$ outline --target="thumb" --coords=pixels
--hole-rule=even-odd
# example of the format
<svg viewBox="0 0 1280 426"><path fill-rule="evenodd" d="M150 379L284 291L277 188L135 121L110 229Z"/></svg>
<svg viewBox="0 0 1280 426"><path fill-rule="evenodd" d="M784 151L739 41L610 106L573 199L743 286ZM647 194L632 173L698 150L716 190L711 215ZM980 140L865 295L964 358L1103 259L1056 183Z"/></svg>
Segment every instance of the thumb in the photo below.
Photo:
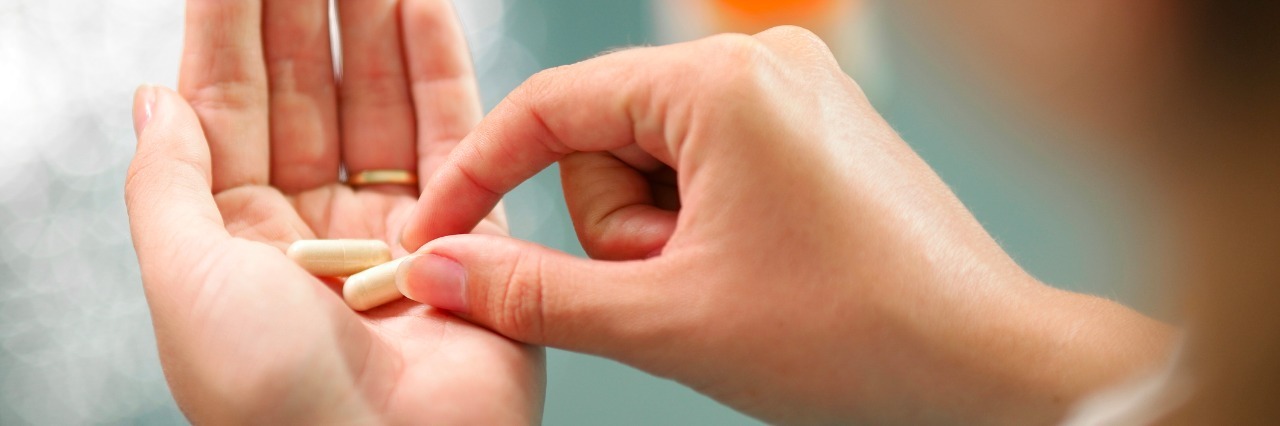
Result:
<svg viewBox="0 0 1280 426"><path fill-rule="evenodd" d="M181 96L169 89L142 85L135 94L134 119L138 140L136 153L129 167L125 188L126 202L136 249L144 264L152 258L168 258L191 242L208 240L227 234L211 190L211 166L209 149L196 114Z"/></svg>
<svg viewBox="0 0 1280 426"><path fill-rule="evenodd" d="M160 283L186 283L185 276L205 259L198 253L209 253L212 247L227 236L223 222L211 190L211 166L209 149L196 114L182 97L169 89L143 85L135 95L134 120L138 138L137 149L126 178L125 193L131 231L149 300L172 307L189 305L175 301L189 301L200 295L203 289L195 285L156 285Z"/></svg>
<svg viewBox="0 0 1280 426"><path fill-rule="evenodd" d="M518 341L608 356L633 354L634 350L671 327L664 322L674 317L661 313L671 308L662 301L663 275L657 258L643 261L611 262L582 259L535 244L498 236L469 234L442 237L429 243L401 265L397 275L397 286L406 297L456 314Z"/></svg>

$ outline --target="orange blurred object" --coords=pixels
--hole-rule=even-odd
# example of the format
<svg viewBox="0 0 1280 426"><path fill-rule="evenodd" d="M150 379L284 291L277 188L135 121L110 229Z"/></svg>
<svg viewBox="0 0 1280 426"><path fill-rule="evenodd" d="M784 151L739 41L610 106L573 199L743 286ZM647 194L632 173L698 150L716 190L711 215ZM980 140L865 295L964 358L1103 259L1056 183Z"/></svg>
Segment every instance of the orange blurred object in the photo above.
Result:
<svg viewBox="0 0 1280 426"><path fill-rule="evenodd" d="M783 14L789 14L809 16L830 8L835 4L835 0L714 0L721 6L744 14L765 17Z"/></svg>
<svg viewBox="0 0 1280 426"><path fill-rule="evenodd" d="M667 43L690 40L720 33L735 33L752 34L781 25L793 25L803 27L813 32L825 42L839 62L851 70L863 68L861 59L865 54L867 34L871 34L864 20L863 10L868 2L864 0L652 0L655 10L655 32L660 40ZM865 76L873 71L863 69L861 73Z"/></svg>
<svg viewBox="0 0 1280 426"><path fill-rule="evenodd" d="M774 26L787 24L803 26L820 33L833 24L840 12L849 6L850 0L711 0L711 4L719 22L720 30L747 32L759 31Z"/></svg>

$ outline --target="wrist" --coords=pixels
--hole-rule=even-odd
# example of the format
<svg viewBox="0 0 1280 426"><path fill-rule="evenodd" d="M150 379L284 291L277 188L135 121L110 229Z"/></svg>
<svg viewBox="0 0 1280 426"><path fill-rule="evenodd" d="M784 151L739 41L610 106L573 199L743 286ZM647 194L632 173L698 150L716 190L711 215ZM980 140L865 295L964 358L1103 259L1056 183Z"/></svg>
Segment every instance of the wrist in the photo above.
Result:
<svg viewBox="0 0 1280 426"><path fill-rule="evenodd" d="M1165 357L1173 339L1172 329L1115 302L1098 297L1059 290L1040 283L1028 277L1007 294L976 301L982 314L969 316L969 330L951 330L958 335L953 340L951 373L957 381L953 390L957 392L952 400L959 418L966 421L1022 424L1051 422L1060 419L1080 398L1156 365Z"/></svg>
<svg viewBox="0 0 1280 426"><path fill-rule="evenodd" d="M881 389L864 406L878 407L874 421L892 423L1033 424L1050 423L1061 418L1079 398L1160 363L1173 342L1173 329L1110 300L1050 288L1018 270L1009 274L981 274L979 278L934 287L930 294L909 298L910 304L886 310L888 324L895 324L874 343L885 358L868 376L868 385Z"/></svg>

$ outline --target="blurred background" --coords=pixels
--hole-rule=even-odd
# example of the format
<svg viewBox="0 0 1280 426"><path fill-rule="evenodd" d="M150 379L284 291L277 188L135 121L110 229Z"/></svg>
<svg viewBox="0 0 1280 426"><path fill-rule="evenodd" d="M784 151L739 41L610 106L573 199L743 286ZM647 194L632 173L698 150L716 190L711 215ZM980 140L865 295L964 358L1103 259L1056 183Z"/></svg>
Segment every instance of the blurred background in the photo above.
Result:
<svg viewBox="0 0 1280 426"><path fill-rule="evenodd" d="M5 0L0 1L0 424L184 423L165 386L132 248L122 195L124 175L134 144L130 115L132 92L142 82L175 86L182 34L183 2L168 0ZM1005 93L977 88L946 51L920 41L919 24L892 2L870 3L848 0L751 1L747 0L466 0L457 5L469 37L486 107L492 107L512 88L541 68L576 62L609 48L685 40L720 31L752 31L779 23L798 23L821 34L889 121L936 170L1015 259L1040 279L1061 287L1103 295L1132 305L1142 300L1140 253L1144 223L1134 189L1113 185L1115 174L1104 166L1084 168L1076 153L1052 148L1091 143L1088 133L1040 115L1028 114ZM546 424L739 424L755 422L681 386L607 360L555 350L549 351ZM582 256L564 208L557 171L553 167L507 197L513 235Z"/></svg>

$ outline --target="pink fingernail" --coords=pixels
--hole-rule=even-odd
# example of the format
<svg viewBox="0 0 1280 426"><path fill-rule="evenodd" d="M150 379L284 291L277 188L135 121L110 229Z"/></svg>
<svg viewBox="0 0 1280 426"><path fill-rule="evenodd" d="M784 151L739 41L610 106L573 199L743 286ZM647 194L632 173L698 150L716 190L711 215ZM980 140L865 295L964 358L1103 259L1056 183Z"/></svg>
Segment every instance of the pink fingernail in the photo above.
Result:
<svg viewBox="0 0 1280 426"><path fill-rule="evenodd" d="M136 136L140 136L152 117L156 101L156 90L154 86L148 84L140 86L137 90L134 98L133 117Z"/></svg>
<svg viewBox="0 0 1280 426"><path fill-rule="evenodd" d="M463 313L468 312L466 289L467 274L465 268L455 260L433 254L417 255L402 264L397 272L396 282L402 294L411 299L438 308Z"/></svg>

